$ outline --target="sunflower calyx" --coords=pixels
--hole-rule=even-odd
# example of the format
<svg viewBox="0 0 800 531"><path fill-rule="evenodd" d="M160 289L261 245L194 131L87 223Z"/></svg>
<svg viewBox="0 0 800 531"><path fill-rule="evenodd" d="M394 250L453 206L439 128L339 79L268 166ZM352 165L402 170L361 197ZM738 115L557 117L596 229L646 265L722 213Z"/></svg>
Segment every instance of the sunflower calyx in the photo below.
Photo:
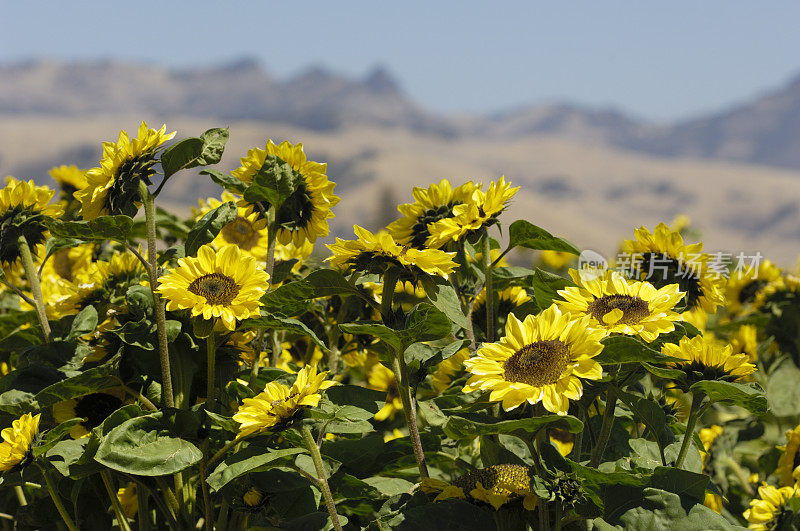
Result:
<svg viewBox="0 0 800 531"><path fill-rule="evenodd" d="M291 167L291 165L274 155L267 154L264 162L254 176L252 181L244 192L243 196L246 201L263 206L265 210L275 206L279 212L281 207L298 189L303 182L302 176Z"/></svg>

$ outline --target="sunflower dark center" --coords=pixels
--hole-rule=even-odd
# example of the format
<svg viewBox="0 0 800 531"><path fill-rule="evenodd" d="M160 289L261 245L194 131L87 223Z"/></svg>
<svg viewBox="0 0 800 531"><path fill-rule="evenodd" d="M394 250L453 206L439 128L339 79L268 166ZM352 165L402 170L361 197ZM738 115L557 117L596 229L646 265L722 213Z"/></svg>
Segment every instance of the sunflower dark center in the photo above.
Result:
<svg viewBox="0 0 800 531"><path fill-rule="evenodd" d="M412 225L411 230L412 234L410 244L416 248L423 249L430 234L428 229L428 225L445 218L452 217L454 206L462 203L459 201L451 201L445 205L441 205L427 210L417 218L417 221Z"/></svg>
<svg viewBox="0 0 800 531"><path fill-rule="evenodd" d="M229 276L219 273L211 273L198 278L191 282L187 289L193 293L205 297L208 304L213 305L222 305L227 306L233 301L240 291L238 284Z"/></svg>
<svg viewBox="0 0 800 531"><path fill-rule="evenodd" d="M75 416L87 419L81 424L89 430L99 425L112 413L118 409L123 405L122 401L117 397L104 393L93 393L79 398L75 407Z"/></svg>
<svg viewBox="0 0 800 531"><path fill-rule="evenodd" d="M568 363L569 357L569 347L559 340L541 340L524 346L507 359L503 365L505 381L524 383L533 386L541 386L555 383L561 376Z"/></svg>
<svg viewBox="0 0 800 531"><path fill-rule="evenodd" d="M699 299L704 295L700 277L699 264L684 263L671 257L665 253L644 253L641 258L642 278L658 288L677 283L682 291L686 292L686 305L689 310L696 308L699 304Z"/></svg>
<svg viewBox="0 0 800 531"><path fill-rule="evenodd" d="M125 161L119 167L114 175L112 185L108 188L104 204L110 215L124 214L133 217L139 209L135 204L141 202L139 191L139 181L141 180L150 186L151 182L150 178L156 172L152 167L156 164L155 151Z"/></svg>
<svg viewBox="0 0 800 531"><path fill-rule="evenodd" d="M238 217L235 220L229 223L222 228L221 232L224 238L227 242L235 244L240 248L244 250L249 250L256 246L260 238L259 233L254 229L252 224L246 218Z"/></svg>
<svg viewBox="0 0 800 531"><path fill-rule="evenodd" d="M746 303L753 302L757 294L761 289L767 285L767 281L763 280L754 280L742 287L741 291L739 293L738 299L739 303Z"/></svg>
<svg viewBox="0 0 800 531"><path fill-rule="evenodd" d="M622 311L623 314L616 324L636 324L650 315L648 303L642 299L634 296L614 294L594 299L588 306L588 311L595 319L601 323L605 323L604 319L607 314L615 309Z"/></svg>

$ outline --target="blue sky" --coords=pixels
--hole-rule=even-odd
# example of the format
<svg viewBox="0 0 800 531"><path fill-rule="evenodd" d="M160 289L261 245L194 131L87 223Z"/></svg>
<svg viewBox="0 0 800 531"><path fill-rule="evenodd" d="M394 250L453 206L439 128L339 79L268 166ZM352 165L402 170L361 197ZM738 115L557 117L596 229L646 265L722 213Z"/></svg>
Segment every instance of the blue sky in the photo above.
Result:
<svg viewBox="0 0 800 531"><path fill-rule="evenodd" d="M654 2L617 1L525 2L388 2L336 1L278 2L138 1L2 2L3 16L0 22L0 63L40 57L72 59L115 58L150 62L170 66L188 66L222 62L243 56L254 57L278 77L289 76L315 64L352 75L361 75L378 63L388 66L411 97L431 108L447 111L494 111L532 103L563 101L599 106L614 106L654 120L670 120L718 109L780 85L800 72L800 30L800 2L721 0Z"/></svg>

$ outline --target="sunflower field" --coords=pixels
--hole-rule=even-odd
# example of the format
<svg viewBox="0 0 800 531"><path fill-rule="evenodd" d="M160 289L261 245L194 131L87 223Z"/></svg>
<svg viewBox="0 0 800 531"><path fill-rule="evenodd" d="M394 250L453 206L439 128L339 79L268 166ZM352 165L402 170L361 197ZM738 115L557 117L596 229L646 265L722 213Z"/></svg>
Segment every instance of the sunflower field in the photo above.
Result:
<svg viewBox="0 0 800 531"><path fill-rule="evenodd" d="M505 179L452 185L446 180L413 190L413 202L399 205L397 220L375 233L356 225L353 238L322 245L338 202L325 164L307 159L301 144L267 142L243 155L233 172L216 171L230 133L225 128L182 139L142 123L134 139L122 130L117 141L103 142L99 166L86 170L66 165L50 170L58 190L9 177L0 191L0 525L5 529L281 529L600 530L623 529L800 529L800 278L766 260L741 267L718 263L683 220L635 230L608 267L579 267L580 248L527 220L506 220L504 212L518 190ZM201 200L187 220L157 206L164 183L179 171L219 184L219 196Z"/></svg>

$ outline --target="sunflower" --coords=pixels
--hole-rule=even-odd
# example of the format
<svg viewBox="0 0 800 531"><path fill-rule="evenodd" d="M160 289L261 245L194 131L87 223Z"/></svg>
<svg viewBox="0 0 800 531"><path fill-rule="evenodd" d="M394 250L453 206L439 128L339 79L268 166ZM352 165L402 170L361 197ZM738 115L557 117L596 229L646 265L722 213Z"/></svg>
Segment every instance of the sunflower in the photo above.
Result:
<svg viewBox="0 0 800 531"><path fill-rule="evenodd" d="M72 206L76 201L73 193L87 187L86 170L80 169L74 165L62 165L50 169L48 173L54 179L61 189L60 198L60 204L67 210L72 210Z"/></svg>
<svg viewBox="0 0 800 531"><path fill-rule="evenodd" d="M733 349L734 354L743 353L747 355L750 362L755 362L758 356L758 343L757 339L758 329L753 325L741 325L737 330L730 338L730 343Z"/></svg>
<svg viewBox="0 0 800 531"><path fill-rule="evenodd" d="M576 285L557 291L564 300L555 301L562 311L580 315L588 315L591 319L591 326L602 329L606 335L617 333L627 335L637 335L648 342L654 341L659 334L671 332L675 329L675 321L681 320L681 316L672 310L684 296L677 284L671 284L658 289L648 282L629 280L617 271L608 270L601 276L591 271L570 269L569 273Z"/></svg>
<svg viewBox="0 0 800 531"><path fill-rule="evenodd" d="M367 379L369 388L387 393L384 406L373 417L378 421L393 420L398 412L403 411L403 406L398 385L395 376L394 372L390 370L380 363L376 363L371 368L368 373Z"/></svg>
<svg viewBox="0 0 800 531"><path fill-rule="evenodd" d="M574 446L574 434L566 430L555 428L551 428L549 431L549 440L557 449L562 456L566 457L571 453Z"/></svg>
<svg viewBox="0 0 800 531"><path fill-rule="evenodd" d="M499 464L471 471L449 483L431 478L424 478L419 486L421 491L431 494L437 494L435 501L440 501L451 498L466 499L467 493L471 499L489 504L496 510L513 499L522 499L524 508L531 511L536 507L538 499L531 489L532 472L530 468L525 466L512 464Z"/></svg>
<svg viewBox="0 0 800 531"><path fill-rule="evenodd" d="M88 437L93 429L101 424L111 414L124 405L125 393L120 387L102 390L75 398L59 402L53 405L53 418L59 424L74 418L84 419L70 429L70 436L74 439Z"/></svg>
<svg viewBox="0 0 800 531"><path fill-rule="evenodd" d="M269 430L278 430L287 424L305 406L316 407L322 397L319 392L333 386L336 382L325 379L327 371L317 374L317 369L315 365L308 365L299 371L295 382L291 388L278 382L269 382L261 393L253 398L244 399L236 414L232 417L240 426L238 437L243 437Z"/></svg>
<svg viewBox="0 0 800 531"><path fill-rule="evenodd" d="M511 286L511 287L494 292L497 298L494 302L494 312L498 326L502 327L505 325L506 317L518 307L532 300L524 288L516 286ZM484 288L479 292L474 301L472 307L472 315L473 327L477 330L483 330L486 326L486 312L485 308L486 300L486 289Z"/></svg>
<svg viewBox="0 0 800 531"><path fill-rule="evenodd" d="M432 375L432 384L434 389L440 393L449 387L453 376L457 371L461 370L463 366L463 362L470 358L470 352L467 348L463 348L448 358L440 362L436 370Z"/></svg>
<svg viewBox="0 0 800 531"><path fill-rule="evenodd" d="M253 256L258 260L262 261L266 260L268 249L267 221L257 213L252 205L237 207L237 218L223 226L217 236L210 244L217 249L229 244L235 245L242 251ZM199 200L200 207L195 216L197 220L210 211L229 201L237 201L236 196L224 190L220 200L213 198L209 198L205 201Z"/></svg>
<svg viewBox="0 0 800 531"><path fill-rule="evenodd" d="M171 270L159 279L160 284L157 290L168 300L167 309L171 311L190 308L192 317L201 315L206 320L219 317L229 330L235 329L237 319L245 319L259 315L260 298L267 288L269 276L266 272L258 268L254 257L243 254L236 245L228 245L217 251L207 244L199 248L197 257L187 257L178 260L178 267Z"/></svg>
<svg viewBox="0 0 800 531"><path fill-rule="evenodd" d="M266 162L275 163L287 163L297 179L295 189L278 212L276 221L279 228L277 236L278 241L284 244L292 242L298 247L307 240L313 243L319 237L325 237L329 234L328 218L335 217L331 210L340 200L333 192L336 185L328 180L326 173L328 165L308 160L304 152L302 143L292 144L286 141L277 145L268 139L265 149L251 148L245 157L240 159L241 166L232 172L233 176L248 184L252 182ZM246 201L242 200L239 204L246 205Z"/></svg>
<svg viewBox="0 0 800 531"><path fill-rule="evenodd" d="M678 385L685 393L693 383L705 380L738 381L755 371L756 367L748 362L748 356L744 354L733 354L731 345L722 346L712 339L699 335L692 338L684 336L677 345L672 343L664 344L661 349L662 354L687 360L682 362L672 362L668 364L685 372L685 376Z"/></svg>
<svg viewBox="0 0 800 531"><path fill-rule="evenodd" d="M87 271L94 257L95 249L95 245L90 243L88 244L83 244L68 248L63 248L58 250L53 253L49 260L45 263L42 274L44 276L52 273L65 280L70 281L74 280L78 275Z"/></svg>
<svg viewBox="0 0 800 531"><path fill-rule="evenodd" d="M57 310L64 315L78 312L88 306L95 306L102 319L106 313L109 305L123 304L128 287L139 283L146 274L144 267L135 255L129 252L116 253L107 261L98 261L89 263L85 270L76 272L73 281L69 286L71 296L58 305Z"/></svg>
<svg viewBox="0 0 800 531"><path fill-rule="evenodd" d="M465 204L471 200L473 193L478 187L471 181L465 183L454 188L447 179L443 179L437 184L431 184L427 189L415 187L412 194L416 202L397 206L398 211L404 216L389 225L386 229L399 244L411 246L420 249L424 249L430 236L429 227L432 223L454 216L454 207Z"/></svg>
<svg viewBox="0 0 800 531"><path fill-rule="evenodd" d="M758 488L759 498L750 501L750 508L743 512L744 517L749 523L748 528L759 531L778 530L791 527L792 514L786 507L787 501L797 496L797 487L787 487L776 488L765 483Z"/></svg>
<svg viewBox="0 0 800 531"><path fill-rule="evenodd" d="M686 293L686 311L701 309L708 313L714 314L718 306L724 304L724 277L712 271L708 264L710 258L708 254L702 253L703 243L685 245L680 233L670 230L666 224L660 223L652 233L642 226L634 232L635 239L623 242L622 250L630 259L631 263L624 265L642 280L647 280L658 288L677 283L682 291Z"/></svg>
<svg viewBox="0 0 800 531"><path fill-rule="evenodd" d="M498 217L505 209L509 201L518 191L520 187L513 188L505 180L504 176L497 181L491 183L487 191L483 191L477 186L468 202L453 207L453 216L445 218L428 225L430 236L426 242L428 246L438 248L451 241L457 241L466 235L470 234L496 223Z"/></svg>
<svg viewBox="0 0 800 531"><path fill-rule="evenodd" d="M541 402L548 411L562 415L567 413L570 399L577 400L582 396L583 388L580 378L596 380L602 377L602 366L592 359L604 349L600 341L605 331L591 328L589 316L577 317L563 313L555 304L536 315L529 315L521 322L512 313L506 322L505 335L499 342L485 344L477 351L476 356L463 363L472 375L464 388L465 392L480 390L491 390L490 401L502 401L503 408L507 411L515 408L526 402L533 404Z"/></svg>
<svg viewBox="0 0 800 531"><path fill-rule="evenodd" d="M782 452L775 473L778 477L779 486L789 486L794 485L793 473L800 465L800 424L793 429L786 431L786 444L778 447Z"/></svg>
<svg viewBox="0 0 800 531"><path fill-rule="evenodd" d="M30 450L34 439L37 435L40 418L40 414L33 415L28 412L12 422L12 426L7 428L3 429L1 433L3 441L0 445L0 472L10 471L18 466L23 466L29 457Z"/></svg>
<svg viewBox="0 0 800 531"><path fill-rule="evenodd" d="M117 142L103 142L103 152L99 167L89 169L86 173L87 185L73 194L81 203L81 212L83 219L90 220L102 215L114 215L123 214L134 217L142 200L139 191L139 182L144 181L147 185L151 184L150 179L155 172L153 166L157 163L156 154L158 147L175 137L175 132L167 134L165 124L158 130L148 128L147 123L143 122L139 126L137 138L131 140L125 130L120 132Z"/></svg>
<svg viewBox="0 0 800 531"><path fill-rule="evenodd" d="M800 277L788 274L780 277L770 282L757 293L753 305L753 309L761 309L769 304L779 304L783 302L796 301L800 298Z"/></svg>
<svg viewBox="0 0 800 531"><path fill-rule="evenodd" d="M560 251L546 250L541 252L540 258L542 264L553 270L561 270L576 261L578 257L571 253Z"/></svg>
<svg viewBox="0 0 800 531"><path fill-rule="evenodd" d="M388 268L395 266L405 271L400 280L416 280L421 272L439 276L447 276L457 265L453 260L454 254L435 249L419 249L400 245L386 232L373 233L355 224L354 231L358 240L344 240L337 238L335 243L327 245L334 255L326 259L332 266L342 269L353 269L372 273L383 274Z"/></svg>
<svg viewBox="0 0 800 531"><path fill-rule="evenodd" d="M137 485L133 482L128 482L126 486L118 489L117 494L117 498L122 508L124 515L128 518L134 518L138 511L138 504Z"/></svg>
<svg viewBox="0 0 800 531"><path fill-rule="evenodd" d="M256 507L260 506L264 498L264 496L262 492L254 486L251 486L249 490L243 495L242 500L248 507Z"/></svg>
<svg viewBox="0 0 800 531"><path fill-rule="evenodd" d="M728 310L731 314L737 314L741 312L744 306L754 303L760 293L767 285L781 277L781 269L777 267L769 260L764 260L755 267L750 267L738 272L733 272L727 281L726 290L726 298Z"/></svg>
<svg viewBox="0 0 800 531"><path fill-rule="evenodd" d="M19 238L24 236L32 252L49 237L46 222L47 218L59 218L63 212L63 208L57 204L48 204L54 194L53 190L45 186L36 186L33 181L21 181L9 176L6 186L0 190L0 255L0 265L11 266L20 258Z"/></svg>

